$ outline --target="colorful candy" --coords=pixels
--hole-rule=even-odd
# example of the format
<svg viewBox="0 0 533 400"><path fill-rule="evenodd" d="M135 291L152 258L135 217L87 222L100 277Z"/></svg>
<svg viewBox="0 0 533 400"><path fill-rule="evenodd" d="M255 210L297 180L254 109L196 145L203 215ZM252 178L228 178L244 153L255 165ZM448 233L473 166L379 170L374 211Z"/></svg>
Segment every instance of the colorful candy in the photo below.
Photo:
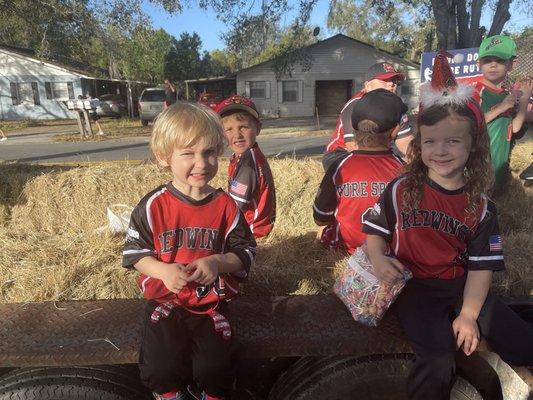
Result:
<svg viewBox="0 0 533 400"><path fill-rule="evenodd" d="M379 281L373 274L373 267L362 248L360 246L350 258L344 269L334 285L334 292L348 308L355 320L367 326L376 326L383 316L386 311L395 300L405 285L406 281L412 277L411 271L405 270L403 274L403 279L398 280L395 284L389 285Z"/></svg>

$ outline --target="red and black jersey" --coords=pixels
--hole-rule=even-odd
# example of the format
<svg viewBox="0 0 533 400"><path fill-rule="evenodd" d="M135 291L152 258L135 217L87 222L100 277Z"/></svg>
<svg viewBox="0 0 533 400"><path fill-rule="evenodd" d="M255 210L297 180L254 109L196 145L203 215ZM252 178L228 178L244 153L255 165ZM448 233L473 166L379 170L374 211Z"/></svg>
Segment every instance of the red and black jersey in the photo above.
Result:
<svg viewBox="0 0 533 400"><path fill-rule="evenodd" d="M244 279L255 257L256 249L255 241L245 220L236 203L219 188L200 201L196 201L178 191L170 182L152 191L141 200L132 213L123 252L123 267L132 268L141 259L147 256L152 256L161 261L168 263L179 263L185 265L195 260L211 255L231 252L237 255L242 262L245 270L240 273L231 274L238 279ZM138 280L139 286L147 298L162 302L173 299L174 294L167 289L161 280L141 274Z"/></svg>
<svg viewBox="0 0 533 400"><path fill-rule="evenodd" d="M419 206L411 211L404 207L401 197L404 189L405 177L399 177L389 184L378 202L363 215L363 229L364 233L382 236L389 243L392 254L418 278L452 279L463 275L466 270L504 270L504 262L501 237L499 231L495 205L485 195L478 209L477 214L473 216L466 214L467 196L462 189L451 191L445 189L429 179L424 185L422 198Z"/></svg>
<svg viewBox="0 0 533 400"><path fill-rule="evenodd" d="M360 91L347 102L342 109L338 118L335 130L332 135L326 147L326 152L331 152L338 148L346 148L345 142L355 140L355 132L352 123L352 113L355 102L364 96L365 92L364 91ZM413 133L407 115L403 115L400 124L400 128L397 135L397 139L408 136Z"/></svg>
<svg viewBox="0 0 533 400"><path fill-rule="evenodd" d="M238 156L234 154L231 159L228 169L228 191L231 197L236 201L243 212L252 232L255 237L263 237L268 235L271 231L275 222L276 212L276 199L274 181L269 165L261 150L256 142L254 146Z"/></svg>
<svg viewBox="0 0 533 400"><path fill-rule="evenodd" d="M357 150L352 152L337 165L328 169L321 183L314 202L313 210L314 220L333 224L333 234L328 236L328 247L344 247L350 254L365 241L366 236L362 231L361 215L376 202L388 183L398 175L404 163L390 151L367 151Z"/></svg>

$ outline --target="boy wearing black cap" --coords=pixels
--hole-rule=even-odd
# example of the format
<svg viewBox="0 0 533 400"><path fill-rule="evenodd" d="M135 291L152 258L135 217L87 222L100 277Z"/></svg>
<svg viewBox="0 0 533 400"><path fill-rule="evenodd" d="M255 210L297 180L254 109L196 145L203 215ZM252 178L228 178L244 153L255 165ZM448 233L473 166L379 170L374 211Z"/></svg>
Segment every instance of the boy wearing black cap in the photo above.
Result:
<svg viewBox="0 0 533 400"><path fill-rule="evenodd" d="M326 152L323 157L323 166L325 171L336 161L343 158L350 151L356 148L354 139L355 133L351 123L351 117L353 108L357 101L361 99L365 94L377 89L385 89L395 94L398 87L405 79L405 75L395 69L390 63L382 62L370 66L366 73L363 90L360 91L347 102L342 109L334 131L330 140L326 147ZM404 114L398 131L392 139L395 140L395 144L400 154L405 154L408 145L412 137L412 132L407 115Z"/></svg>
<svg viewBox="0 0 533 400"><path fill-rule="evenodd" d="M352 254L365 240L366 235L362 233L361 216L365 211L373 206L389 182L398 175L403 164L402 160L392 153L389 144L392 136L397 129L407 108L400 98L386 89L377 89L368 93L353 105L350 125L353 127L355 134L354 138L357 149L350 152L342 161L328 169L321 183L313 205L313 216L318 226L328 225L322 233L321 242L330 249L341 248Z"/></svg>

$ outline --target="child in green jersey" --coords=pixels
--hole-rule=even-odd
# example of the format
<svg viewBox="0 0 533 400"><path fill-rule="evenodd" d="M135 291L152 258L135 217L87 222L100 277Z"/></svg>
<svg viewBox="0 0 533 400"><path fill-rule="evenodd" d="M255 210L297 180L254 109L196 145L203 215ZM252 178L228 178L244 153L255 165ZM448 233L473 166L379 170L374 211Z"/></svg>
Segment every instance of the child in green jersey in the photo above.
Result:
<svg viewBox="0 0 533 400"><path fill-rule="evenodd" d="M516 45L510 37L502 35L496 35L483 40L479 49L479 58L478 62L484 78L476 84L476 89L479 95L479 102L484 113L490 139L490 152L495 175L495 190L501 189L507 175L509 155L512 136L521 129L525 119L528 103L532 90L532 83L530 78L521 84L521 91L510 93L501 86L514 66L516 57Z"/></svg>

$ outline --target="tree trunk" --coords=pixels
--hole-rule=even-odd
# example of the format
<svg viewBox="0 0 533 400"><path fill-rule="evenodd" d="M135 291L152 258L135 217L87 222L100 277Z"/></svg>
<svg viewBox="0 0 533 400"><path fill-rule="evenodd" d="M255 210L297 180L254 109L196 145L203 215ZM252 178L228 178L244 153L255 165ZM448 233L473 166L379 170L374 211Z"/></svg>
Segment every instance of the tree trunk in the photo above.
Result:
<svg viewBox="0 0 533 400"><path fill-rule="evenodd" d="M481 41L481 36L485 33L486 29L483 27L480 28L480 22L482 9L486 0L472 0L471 9L470 34L469 43L466 47L478 47Z"/></svg>
<svg viewBox="0 0 533 400"><path fill-rule="evenodd" d="M505 24L510 18L511 16L509 12L509 7L512 0L498 0L492 24L488 34L489 37L495 35L501 34L502 31Z"/></svg>
<svg viewBox="0 0 533 400"><path fill-rule="evenodd" d="M469 47L471 31L468 24L469 20L469 16L466 10L466 0L456 0L457 12L457 28L458 34L457 47L462 48Z"/></svg>
<svg viewBox="0 0 533 400"><path fill-rule="evenodd" d="M455 9L456 5L455 0L431 0L431 2L435 20L438 44L439 48L452 49L456 47L456 13Z"/></svg>

